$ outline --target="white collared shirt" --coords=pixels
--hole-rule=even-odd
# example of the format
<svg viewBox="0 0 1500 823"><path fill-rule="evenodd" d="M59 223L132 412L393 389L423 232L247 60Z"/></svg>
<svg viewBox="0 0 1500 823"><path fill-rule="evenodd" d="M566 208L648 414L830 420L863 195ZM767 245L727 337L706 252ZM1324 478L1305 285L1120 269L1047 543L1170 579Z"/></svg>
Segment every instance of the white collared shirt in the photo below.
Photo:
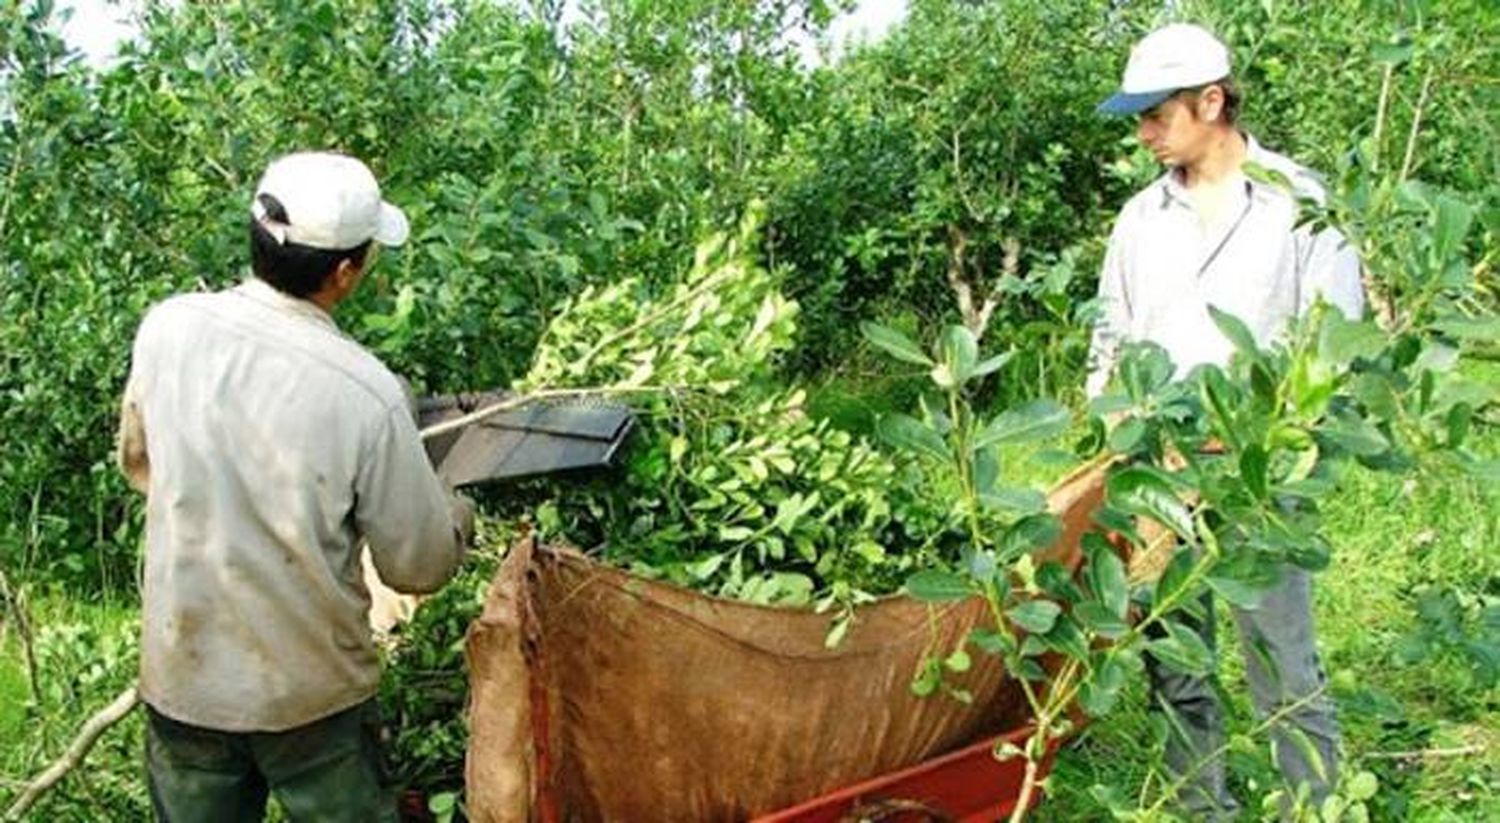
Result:
<svg viewBox="0 0 1500 823"><path fill-rule="evenodd" d="M1218 227L1205 228L1175 170L1171 170L1129 200L1122 209L1110 239L1099 284L1102 312L1093 334L1087 392L1091 398L1102 392L1115 365L1121 343L1151 341L1161 345L1171 356L1180 378L1199 363L1226 364L1234 348L1212 321L1206 307L1213 305L1242 319L1263 347L1283 333L1290 321L1313 305L1320 296L1352 319L1363 316L1364 300L1358 257L1339 232L1330 228L1314 234L1307 226L1297 227L1298 205L1292 196L1279 187L1242 178ZM1321 200L1325 192L1311 172L1247 138L1247 160L1286 176L1300 195Z"/></svg>
<svg viewBox="0 0 1500 823"><path fill-rule="evenodd" d="M380 673L367 622L369 595L361 575L360 542L367 540L375 567L387 584L404 591L433 591L451 576L462 554L446 491L429 466L402 385L374 356L342 334L321 309L254 279L227 291L176 296L152 308L138 331L122 410L121 463L132 483L147 492L140 691L144 700L163 714L189 724L227 731L276 731L304 725L372 697Z"/></svg>

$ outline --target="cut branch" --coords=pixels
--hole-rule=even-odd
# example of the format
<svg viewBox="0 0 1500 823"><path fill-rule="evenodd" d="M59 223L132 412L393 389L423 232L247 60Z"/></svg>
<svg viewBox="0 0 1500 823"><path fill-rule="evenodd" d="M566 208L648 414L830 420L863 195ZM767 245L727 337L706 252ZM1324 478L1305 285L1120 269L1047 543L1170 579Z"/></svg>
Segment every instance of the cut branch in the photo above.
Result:
<svg viewBox="0 0 1500 823"><path fill-rule="evenodd" d="M1460 757L1486 753L1486 746L1479 744L1472 744L1459 747L1387 752L1372 752L1361 755L1361 759L1410 760L1418 760Z"/></svg>
<svg viewBox="0 0 1500 823"><path fill-rule="evenodd" d="M947 280L955 295L963 325L978 339L982 339L995 310L1003 297L1003 285L1008 277L1016 277L1019 267L1020 243L1015 237L1003 239L1002 276L993 283L982 301L976 305L975 292L981 278L977 270L971 278L966 267L965 256L968 244L967 235L955 225L948 226L949 259L947 273Z"/></svg>
<svg viewBox="0 0 1500 823"><path fill-rule="evenodd" d="M103 732L127 716L139 700L136 686L132 683L107 706L88 720L64 754L31 781L7 811L5 817L7 821L19 820L33 806L40 796L58 782L69 772L81 763Z"/></svg>

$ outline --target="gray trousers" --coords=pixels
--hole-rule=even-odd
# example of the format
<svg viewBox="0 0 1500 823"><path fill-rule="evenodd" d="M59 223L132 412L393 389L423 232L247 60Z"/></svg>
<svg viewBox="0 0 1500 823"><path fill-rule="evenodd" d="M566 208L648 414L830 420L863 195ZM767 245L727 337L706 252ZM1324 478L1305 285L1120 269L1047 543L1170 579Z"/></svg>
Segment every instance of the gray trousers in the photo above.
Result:
<svg viewBox="0 0 1500 823"><path fill-rule="evenodd" d="M1306 783L1313 799L1320 802L1337 780L1339 733L1332 700L1320 693L1325 681L1317 650L1312 613L1310 575L1304 570L1286 565L1279 582L1265 591L1254 609L1232 607L1239 640L1244 653L1247 678L1257 716L1263 719L1296 705L1270 729L1275 758L1289 792ZM1226 789L1223 756L1208 757L1224 744L1222 709L1211 679L1172 672L1148 654L1145 658L1152 692L1152 709L1165 713L1169 730L1164 761L1173 779L1186 776L1176 804L1192 820L1232 819L1240 807ZM1199 622L1183 614L1178 619L1197 630L1211 649L1215 649L1213 600L1206 595L1203 601L1206 620Z"/></svg>

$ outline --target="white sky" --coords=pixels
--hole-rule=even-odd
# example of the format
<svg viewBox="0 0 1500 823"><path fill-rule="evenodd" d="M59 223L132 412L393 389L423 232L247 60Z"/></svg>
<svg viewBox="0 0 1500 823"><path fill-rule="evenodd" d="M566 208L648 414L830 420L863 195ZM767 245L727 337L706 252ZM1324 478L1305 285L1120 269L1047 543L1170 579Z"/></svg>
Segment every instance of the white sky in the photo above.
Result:
<svg viewBox="0 0 1500 823"><path fill-rule="evenodd" d="M137 4L134 0L60 0L58 8L72 10L72 16L63 29L63 35L69 43L83 52L87 61L94 66L105 66L114 55L117 45L136 31L130 19ZM907 0L858 0L854 11L838 16L832 23L830 37L835 58L842 51L841 46L848 40L866 41L878 39L906 14ZM794 39L806 62L811 66L822 63L816 44L800 37Z"/></svg>

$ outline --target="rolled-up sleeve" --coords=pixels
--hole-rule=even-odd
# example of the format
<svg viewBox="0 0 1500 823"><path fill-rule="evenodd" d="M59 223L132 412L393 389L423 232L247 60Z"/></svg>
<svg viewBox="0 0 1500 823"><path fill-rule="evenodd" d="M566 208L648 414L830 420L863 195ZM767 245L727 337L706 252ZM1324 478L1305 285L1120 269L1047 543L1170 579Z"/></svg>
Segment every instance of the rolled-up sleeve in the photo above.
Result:
<svg viewBox="0 0 1500 823"><path fill-rule="evenodd" d="M1308 233L1300 238L1305 245L1302 256L1301 287L1299 297L1298 314L1304 314L1320 297L1337 308L1350 320L1362 319L1365 308L1365 295L1361 275L1361 264L1354 248L1338 230L1330 228L1314 233L1309 232L1305 227L1301 230Z"/></svg>
<svg viewBox="0 0 1500 823"><path fill-rule="evenodd" d="M144 424L141 409L142 360L138 343L132 358L132 365L121 400L116 449L117 463L129 486L144 495L149 489L150 468Z"/></svg>
<svg viewBox="0 0 1500 823"><path fill-rule="evenodd" d="M1130 304L1125 280L1124 249L1125 237L1128 230L1126 216L1122 213L1110 237L1099 281L1098 296L1101 312L1094 327L1089 352L1089 372L1085 386L1087 396L1091 398L1100 395L1107 385L1116 364L1120 347L1130 326Z"/></svg>
<svg viewBox="0 0 1500 823"><path fill-rule="evenodd" d="M414 424L405 409L389 411L370 443L356 481L355 524L368 543L373 563L382 580L397 591L408 593L427 593L437 589L453 576L462 557L463 545L453 514L451 497L429 464Z"/></svg>

